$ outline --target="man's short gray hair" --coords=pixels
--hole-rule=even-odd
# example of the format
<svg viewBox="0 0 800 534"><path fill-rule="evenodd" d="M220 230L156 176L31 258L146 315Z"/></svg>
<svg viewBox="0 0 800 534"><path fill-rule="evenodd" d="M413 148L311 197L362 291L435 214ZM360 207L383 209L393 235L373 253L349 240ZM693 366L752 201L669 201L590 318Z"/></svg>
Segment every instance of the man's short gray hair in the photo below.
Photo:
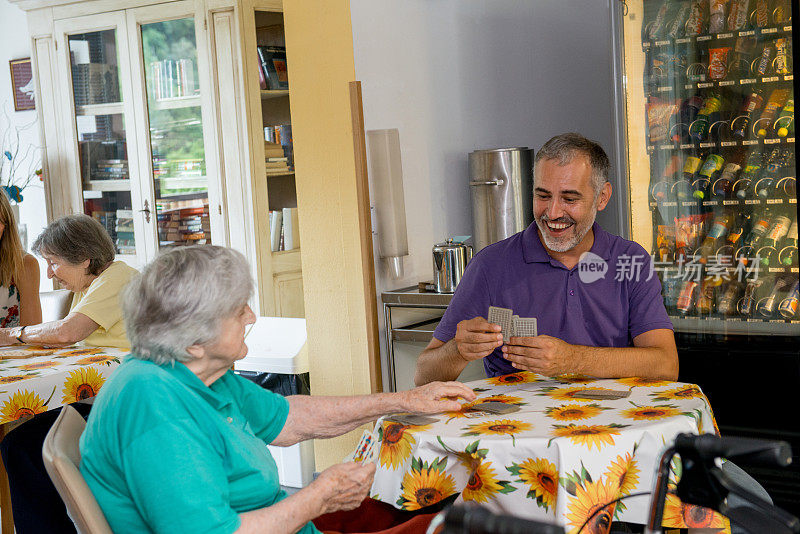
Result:
<svg viewBox="0 0 800 534"><path fill-rule="evenodd" d="M176 361L187 362L193 358L186 350L190 346L212 343L220 337L222 320L236 315L247 303L253 292L253 284L247 261L241 253L224 247L207 245L179 247L161 254L143 269L140 275L128 284L123 293L122 307L127 335L131 343L133 357L150 360L160 365Z"/></svg>
<svg viewBox="0 0 800 534"><path fill-rule="evenodd" d="M610 164L608 156L600 145L578 133L566 133L556 136L547 141L535 155L534 164L534 176L541 160L557 160L559 166L567 165L578 155L586 156L589 160L592 170L592 183L596 197L608 180Z"/></svg>
<svg viewBox="0 0 800 534"><path fill-rule="evenodd" d="M33 252L41 256L42 253L60 257L72 264L79 264L89 259L88 273L95 276L101 274L108 264L114 261L116 251L112 240L105 228L95 219L84 214L75 214L61 217L50 223L33 243L32 248Z"/></svg>

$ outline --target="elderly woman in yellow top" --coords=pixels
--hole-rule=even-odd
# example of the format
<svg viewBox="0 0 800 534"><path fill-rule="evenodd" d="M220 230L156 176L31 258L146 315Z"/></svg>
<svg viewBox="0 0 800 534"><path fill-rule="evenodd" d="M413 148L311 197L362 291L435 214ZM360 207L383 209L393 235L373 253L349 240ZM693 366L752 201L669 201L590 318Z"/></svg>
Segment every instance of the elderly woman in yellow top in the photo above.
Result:
<svg viewBox="0 0 800 534"><path fill-rule="evenodd" d="M240 253L214 245L174 249L158 257L124 290L123 309L132 351L99 392L80 444L82 459L80 469L114 532L319 533L314 523L323 514L357 508L367 495L376 465L349 462L325 469L313 483L288 497L279 485L277 467L266 445L287 446L307 439L335 437L388 413L410 411L430 414L460 408L457 397L473 400L476 394L462 384L437 382L409 391L350 397L281 396L261 388L230 371L234 363L246 355L245 330L256 318L247 303L253 291L247 263ZM361 520L365 512L357 511L352 515Z"/></svg>
<svg viewBox="0 0 800 534"><path fill-rule="evenodd" d="M119 261L114 261L115 249L111 238L99 222L87 215L69 215L53 221L33 243L33 251L46 259L48 277L57 279L61 286L74 292L70 313L63 319L46 323L8 328L0 328L0 346L20 343L54 345L67 345L81 341L90 345L130 348L126 336L119 299L121 290L137 274L136 270ZM63 505L44 469L41 454L43 439L61 409L56 409L40 414L10 432L0 444L0 453L5 464L9 482L14 520L18 533L35 532L74 532ZM90 409L84 404L74 403L75 407L85 416Z"/></svg>
<svg viewBox="0 0 800 534"><path fill-rule="evenodd" d="M0 329L0 346L17 343L40 344L70 344L82 341L90 345L129 348L119 302L120 291L138 272L121 261L114 261L115 249L112 240L101 224L90 216L80 214L61 217L50 224L35 241L32 250L46 260L48 278L54 278L65 288L74 292L70 313L63 319L42 324Z"/></svg>

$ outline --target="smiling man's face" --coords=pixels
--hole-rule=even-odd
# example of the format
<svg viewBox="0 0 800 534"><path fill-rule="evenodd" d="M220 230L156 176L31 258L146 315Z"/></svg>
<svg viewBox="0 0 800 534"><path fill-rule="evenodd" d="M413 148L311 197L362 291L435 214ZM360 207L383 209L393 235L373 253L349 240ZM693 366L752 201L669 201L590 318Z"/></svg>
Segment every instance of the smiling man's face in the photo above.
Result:
<svg viewBox="0 0 800 534"><path fill-rule="evenodd" d="M534 197L533 206L535 219L541 239L549 250L561 253L572 250L584 241L595 220L597 212L605 208L610 197L611 187L607 182L597 195L592 183L592 169L589 158L583 155L576 155L568 164L560 165L558 159L543 159L539 161L535 170Z"/></svg>

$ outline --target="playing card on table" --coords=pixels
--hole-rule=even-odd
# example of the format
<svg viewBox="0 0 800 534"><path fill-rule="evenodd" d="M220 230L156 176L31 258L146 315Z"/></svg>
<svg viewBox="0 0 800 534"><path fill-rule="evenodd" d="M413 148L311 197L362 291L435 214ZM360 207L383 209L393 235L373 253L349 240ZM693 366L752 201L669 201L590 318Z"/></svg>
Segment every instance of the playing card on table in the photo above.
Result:
<svg viewBox="0 0 800 534"><path fill-rule="evenodd" d="M507 342L511 336L513 325L513 311L510 309L492 306L490 305L488 315L488 322L501 326L503 338L503 342Z"/></svg>
<svg viewBox="0 0 800 534"><path fill-rule="evenodd" d="M537 336L537 318L526 318L515 316L514 325L514 337L533 337Z"/></svg>
<svg viewBox="0 0 800 534"><path fill-rule="evenodd" d="M519 406L494 401L475 404L470 408L493 414L506 414L515 412L520 410Z"/></svg>
<svg viewBox="0 0 800 534"><path fill-rule="evenodd" d="M629 397L630 395L630 390L594 390L589 389L585 390L580 390L572 394L572 397L577 398L595 400L616 400Z"/></svg>
<svg viewBox="0 0 800 534"><path fill-rule="evenodd" d="M397 413L386 417L385 420L399 423L405 425L411 425L418 426L432 424L438 421L438 419L420 414L406 413Z"/></svg>

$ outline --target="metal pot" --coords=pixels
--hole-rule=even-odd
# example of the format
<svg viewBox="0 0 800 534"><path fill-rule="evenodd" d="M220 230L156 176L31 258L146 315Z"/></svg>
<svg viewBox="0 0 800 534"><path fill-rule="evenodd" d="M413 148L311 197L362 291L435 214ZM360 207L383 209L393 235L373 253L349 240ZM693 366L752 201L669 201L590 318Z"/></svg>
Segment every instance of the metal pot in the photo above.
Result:
<svg viewBox="0 0 800 534"><path fill-rule="evenodd" d="M472 247L463 243L458 242L454 242L452 238L448 238L445 243L438 244L434 245L432 250L434 274L434 281L436 292L441 293L453 293L461 279L467 264L472 257Z"/></svg>

